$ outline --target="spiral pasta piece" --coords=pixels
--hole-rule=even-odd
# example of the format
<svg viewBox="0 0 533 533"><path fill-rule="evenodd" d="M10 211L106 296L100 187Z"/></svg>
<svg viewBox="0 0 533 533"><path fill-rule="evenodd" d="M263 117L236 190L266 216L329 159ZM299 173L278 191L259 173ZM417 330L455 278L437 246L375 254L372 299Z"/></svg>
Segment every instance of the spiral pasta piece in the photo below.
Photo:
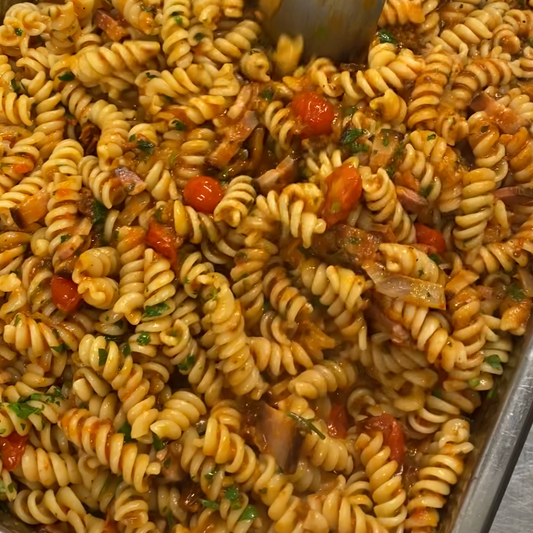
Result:
<svg viewBox="0 0 533 533"><path fill-rule="evenodd" d="M251 178L247 176L240 176L235 178L230 182L222 200L217 206L214 212L214 219L219 222L223 221L227 223L232 227L237 227L243 218L247 216L250 208L256 197L256 193L253 187Z"/></svg>
<svg viewBox="0 0 533 533"><path fill-rule="evenodd" d="M125 482L133 486L137 491L142 493L147 492L148 488L147 480L150 476L159 474L161 468L159 463L151 462L147 454L139 453L138 445L134 443L125 443L123 434L113 432L111 421L103 420L91 416L87 410L81 409L71 409L61 418L60 425L69 440L88 454L97 457L101 464L109 467L113 473L122 475ZM87 439L86 435L94 430L94 440Z"/></svg>

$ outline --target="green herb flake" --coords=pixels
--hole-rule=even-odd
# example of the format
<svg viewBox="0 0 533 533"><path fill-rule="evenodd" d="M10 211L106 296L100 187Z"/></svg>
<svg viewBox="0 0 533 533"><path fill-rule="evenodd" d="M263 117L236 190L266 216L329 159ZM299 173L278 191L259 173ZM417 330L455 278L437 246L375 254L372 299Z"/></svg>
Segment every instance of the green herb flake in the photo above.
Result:
<svg viewBox="0 0 533 533"><path fill-rule="evenodd" d="M211 500L200 499L201 504L206 508L216 510L218 510L220 506L219 505L217 502L209 501Z"/></svg>
<svg viewBox="0 0 533 533"><path fill-rule="evenodd" d="M0 479L0 494L5 494L6 492L5 484Z"/></svg>
<svg viewBox="0 0 533 533"><path fill-rule="evenodd" d="M122 433L125 437L125 442L132 442L133 440L131 436L131 432L132 428L130 424L126 421L117 431L117 433Z"/></svg>
<svg viewBox="0 0 533 533"><path fill-rule="evenodd" d="M99 366L101 366L105 365L106 361L107 361L108 353L105 349L99 348L98 350L99 362Z"/></svg>
<svg viewBox="0 0 533 533"><path fill-rule="evenodd" d="M313 432L317 434L321 440L325 440L326 436L313 424L314 419L306 419L302 417L291 411L286 411L285 414L294 420L299 428L301 430L309 434Z"/></svg>
<svg viewBox="0 0 533 533"><path fill-rule="evenodd" d="M136 137L134 136L136 135L131 135L128 140L130 142L134 142Z"/></svg>
<svg viewBox="0 0 533 533"><path fill-rule="evenodd" d="M67 241L69 238L70 240L71 235L67 234L63 235L62 235L60 239L61 243L63 243Z"/></svg>
<svg viewBox="0 0 533 533"><path fill-rule="evenodd" d="M126 356L132 355L131 354L131 347L127 342L122 348L122 353Z"/></svg>
<svg viewBox="0 0 533 533"><path fill-rule="evenodd" d="M169 309L168 305L166 305L163 301L162 303L154 305L155 306L148 306L145 308L143 316L147 318L159 317L165 311Z"/></svg>
<svg viewBox="0 0 533 533"><path fill-rule="evenodd" d="M198 42L200 42L205 36L205 35L199 32L194 35L194 39Z"/></svg>
<svg viewBox="0 0 533 533"><path fill-rule="evenodd" d="M168 458L164 460L162 464L163 466L163 468L167 469L171 466L171 462L170 458Z"/></svg>
<svg viewBox="0 0 533 533"><path fill-rule="evenodd" d="M365 130L358 128L347 128L341 136L340 141L343 145L348 145L354 142L354 141L365 133Z"/></svg>
<svg viewBox="0 0 533 533"><path fill-rule="evenodd" d="M431 134L427 136L427 141L434 140L436 138L436 134Z"/></svg>
<svg viewBox="0 0 533 533"><path fill-rule="evenodd" d="M234 510L239 509L241 508L240 499L240 494L238 489L236 486L232 486L225 490L225 499L226 499L231 502L231 509Z"/></svg>
<svg viewBox="0 0 533 533"><path fill-rule="evenodd" d="M431 260L438 265L441 263L440 255L432 253L434 254L428 254L429 259Z"/></svg>
<svg viewBox="0 0 533 533"><path fill-rule="evenodd" d="M348 240L350 244L355 245L359 245L360 243L360 238L356 237L349 237Z"/></svg>
<svg viewBox="0 0 533 533"><path fill-rule="evenodd" d="M10 483L7 488L7 491L10 492L14 492L15 490L14 484L12 483Z"/></svg>
<svg viewBox="0 0 533 533"><path fill-rule="evenodd" d="M481 127L480 131L481 133L485 133L489 131L489 129L490 129L488 125L485 125Z"/></svg>
<svg viewBox="0 0 533 533"><path fill-rule="evenodd" d="M525 295L523 291L519 286L518 284L514 283L513 283L508 287L507 292L507 296L516 301L523 301L525 297Z"/></svg>
<svg viewBox="0 0 533 533"><path fill-rule="evenodd" d="M468 381L468 385L472 388L478 387L481 382L480 378L473 378L469 380Z"/></svg>
<svg viewBox="0 0 533 533"><path fill-rule="evenodd" d="M183 20L179 13L175 12L171 14L174 20L179 26L183 26Z"/></svg>
<svg viewBox="0 0 533 533"><path fill-rule="evenodd" d="M16 315L14 323L15 326L19 324L21 320L20 315Z"/></svg>
<svg viewBox="0 0 533 533"><path fill-rule="evenodd" d="M384 29L380 29L378 32L378 35L380 43L385 43L396 44L396 40L394 37L388 30Z"/></svg>
<svg viewBox="0 0 533 533"><path fill-rule="evenodd" d="M341 209L341 205L340 201L334 201L331 207L331 213L334 214L339 213Z"/></svg>
<svg viewBox="0 0 533 533"><path fill-rule="evenodd" d="M15 34L18 36L22 36L23 34L23 30L19 28L15 28Z"/></svg>
<svg viewBox="0 0 533 533"><path fill-rule="evenodd" d="M273 100L274 92L272 88L271 87L267 87L260 93L260 97L266 100L271 101Z"/></svg>
<svg viewBox="0 0 533 533"><path fill-rule="evenodd" d="M153 446L156 451L160 451L165 448L166 444L167 446L167 442L165 439L161 439L157 434L153 433Z"/></svg>
<svg viewBox="0 0 533 533"><path fill-rule="evenodd" d="M485 362L486 362L493 368L498 371L502 371L503 369L500 357L496 354L493 354L485 358Z"/></svg>
<svg viewBox="0 0 533 533"><path fill-rule="evenodd" d="M93 203L93 207L92 211L93 215L93 224L97 225L104 223L107 217L108 211L102 203L95 199Z"/></svg>
<svg viewBox="0 0 533 533"><path fill-rule="evenodd" d="M496 394L496 392L494 388L493 388L488 392L487 397L490 401L491 400L495 398Z"/></svg>
<svg viewBox="0 0 533 533"><path fill-rule="evenodd" d="M257 509L254 505L248 505L243 512L237 521L254 520L259 517L259 513Z"/></svg>
<svg viewBox="0 0 533 533"><path fill-rule="evenodd" d="M149 344L151 339L151 337L149 333L147 332L141 332L138 337L137 341L141 346L145 346Z"/></svg>
<svg viewBox="0 0 533 533"><path fill-rule="evenodd" d="M173 123L174 126L177 131L185 131L187 130L187 126L182 122L179 120L175 120Z"/></svg>
<svg viewBox="0 0 533 533"><path fill-rule="evenodd" d="M16 416L21 419L26 419L32 415L41 413L44 409L44 406L36 407L31 406L27 403L20 403L16 402L14 403L9 403L8 408L15 413Z"/></svg>
<svg viewBox="0 0 533 533"><path fill-rule="evenodd" d="M68 71L63 74L58 76L59 80L65 82L73 80L75 77L73 73L69 71Z"/></svg>
<svg viewBox="0 0 533 533"><path fill-rule="evenodd" d="M64 343L59 344L61 345L55 346L51 346L52 349L58 353L64 353L68 348L68 346Z"/></svg>
<svg viewBox="0 0 533 533"><path fill-rule="evenodd" d="M204 475L204 477L208 482L212 482L214 478L214 477L218 471L218 469L216 466L213 470L208 473Z"/></svg>
<svg viewBox="0 0 533 533"><path fill-rule="evenodd" d="M17 94L21 93L20 92L20 88L16 80L14 79L12 79L10 83L12 90Z"/></svg>
<svg viewBox="0 0 533 533"><path fill-rule="evenodd" d="M346 117L351 117L355 114L356 110L356 107L348 107L343 110L343 115Z"/></svg>
<svg viewBox="0 0 533 533"><path fill-rule="evenodd" d="M143 151L146 156L151 156L154 152L154 144L151 142L147 140L143 139L139 139L136 144L138 149L142 151Z"/></svg>
<svg viewBox="0 0 533 533"><path fill-rule="evenodd" d="M195 361L195 358L193 353L191 353L180 363L177 366L178 370L185 372L191 370L194 365Z"/></svg>

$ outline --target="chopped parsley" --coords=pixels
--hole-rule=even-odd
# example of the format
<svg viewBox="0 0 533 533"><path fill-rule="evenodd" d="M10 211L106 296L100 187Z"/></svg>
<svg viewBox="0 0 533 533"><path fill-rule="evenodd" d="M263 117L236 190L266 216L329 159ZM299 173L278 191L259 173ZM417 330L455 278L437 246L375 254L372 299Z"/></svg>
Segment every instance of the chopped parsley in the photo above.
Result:
<svg viewBox="0 0 533 533"><path fill-rule="evenodd" d="M227 489L226 489L224 497L229 501L231 502L231 506L232 510L240 509L241 505L239 501L240 499L240 494L238 489L236 486L232 486Z"/></svg>
<svg viewBox="0 0 533 533"><path fill-rule="evenodd" d="M478 387L481 382L481 379L479 378L473 378L469 380L468 381L468 385L472 388Z"/></svg>
<svg viewBox="0 0 533 533"><path fill-rule="evenodd" d="M145 308L143 316L147 318L149 318L161 316L161 314L165 311L169 309L168 305L166 305L163 301L162 303L154 305L155 306L148 306Z"/></svg>
<svg viewBox="0 0 533 533"><path fill-rule="evenodd" d="M93 212L93 218L92 222L96 225L104 223L107 217L108 211L102 203L95 199L93 205L92 214Z"/></svg>
<svg viewBox="0 0 533 533"><path fill-rule="evenodd" d="M347 116L351 117L355 114L356 110L356 107L348 107L347 109L346 107L343 111L344 116L349 117Z"/></svg>
<svg viewBox="0 0 533 533"><path fill-rule="evenodd" d="M200 501L204 507L209 509L218 510L220 506L217 502L209 501L211 500L200 499Z"/></svg>
<svg viewBox="0 0 533 533"><path fill-rule="evenodd" d="M166 446L167 442L167 441L163 439L159 439L161 438L153 432L153 446L156 451L160 451Z"/></svg>
<svg viewBox="0 0 533 533"><path fill-rule="evenodd" d="M12 89L16 94L20 94L20 88L16 80L17 79L12 79L10 83Z"/></svg>
<svg viewBox="0 0 533 533"><path fill-rule="evenodd" d="M490 366L496 370L501 371L503 370L501 361L500 357L496 354L493 354L485 358L485 362L487 362Z"/></svg>
<svg viewBox="0 0 533 533"><path fill-rule="evenodd" d="M41 413L44 409L44 406L36 407L30 405L25 401L28 399L23 399L24 403L20 403L20 398L18 402L8 404L8 408L15 413L16 416L21 419L26 419L32 415Z"/></svg>
<svg viewBox="0 0 533 533"><path fill-rule="evenodd" d="M147 140L143 139L139 139L136 144L137 148L142 151L145 155L146 156L151 156L154 152L154 144L151 142Z"/></svg>
<svg viewBox="0 0 533 533"><path fill-rule="evenodd" d="M274 92L272 88L271 87L267 87L260 93L260 97L269 101L272 101L274 94Z"/></svg>
<svg viewBox="0 0 533 533"><path fill-rule="evenodd" d="M66 242L69 238L70 240L71 235L67 234L61 236L60 241L62 243Z"/></svg>
<svg viewBox="0 0 533 533"><path fill-rule="evenodd" d="M194 39L198 42L200 42L205 36L205 35L199 32L194 35Z"/></svg>
<svg viewBox="0 0 533 533"><path fill-rule="evenodd" d="M185 372L190 370L194 365L195 361L195 357L193 353L191 353L180 363L177 366L178 370Z"/></svg>
<svg viewBox="0 0 533 533"><path fill-rule="evenodd" d="M365 130L358 128L347 128L341 136L340 141L343 145L348 145L354 142L358 138L364 134L365 134Z"/></svg>
<svg viewBox="0 0 533 533"><path fill-rule="evenodd" d="M394 44L396 43L396 39L394 37L388 30L384 29L381 29L378 31L378 35L380 43L387 43Z"/></svg>
<svg viewBox="0 0 533 533"><path fill-rule="evenodd" d="M177 12L173 12L171 16L172 16L174 20L179 26L183 26L183 20L179 13Z"/></svg>
<svg viewBox="0 0 533 533"><path fill-rule="evenodd" d="M61 345L55 346L51 346L51 350L52 349L58 353L60 354L66 352L64 351L68 350L68 346L64 343L59 344Z"/></svg>
<svg viewBox="0 0 533 533"><path fill-rule="evenodd" d="M491 400L495 397L496 393L494 388L493 388L488 392L487 397L490 401Z"/></svg>
<svg viewBox="0 0 533 533"><path fill-rule="evenodd" d="M101 366L105 365L106 361L107 361L108 353L105 349L99 348L98 351L99 362L99 366Z"/></svg>
<svg viewBox="0 0 533 533"><path fill-rule="evenodd" d="M211 482L218 471L218 469L216 466L213 470L208 473L204 475L204 477L207 481Z"/></svg>
<svg viewBox="0 0 533 533"><path fill-rule="evenodd" d="M23 30L19 28L15 28L15 34L18 36L22 36L23 34Z"/></svg>
<svg viewBox="0 0 533 533"><path fill-rule="evenodd" d="M132 355L131 354L131 347L127 342L122 348L122 353L126 356Z"/></svg>
<svg viewBox="0 0 533 533"><path fill-rule="evenodd" d="M146 77L151 80L151 79L155 79L156 77L155 75L150 73L151 72L146 72Z"/></svg>
<svg viewBox="0 0 533 533"><path fill-rule="evenodd" d="M141 346L145 346L149 344L151 339L151 337L149 333L147 332L141 332L138 337L137 341Z"/></svg>
<svg viewBox="0 0 533 533"><path fill-rule="evenodd" d="M176 130L181 131L185 131L187 130L187 126L182 122L179 120L175 120L173 123L174 126Z"/></svg>
<svg viewBox="0 0 533 533"><path fill-rule="evenodd" d="M485 133L489 131L489 129L490 129L488 125L485 125L481 127L480 131L481 133Z"/></svg>
<svg viewBox="0 0 533 533"><path fill-rule="evenodd" d="M431 134L427 136L427 141L428 141L432 140L436 138L436 134Z"/></svg>
<svg viewBox="0 0 533 533"><path fill-rule="evenodd" d="M516 301L523 301L525 297L525 295L522 289L515 283L513 283L508 287L507 292L507 296Z"/></svg>
<svg viewBox="0 0 533 533"><path fill-rule="evenodd" d="M125 422L117 431L117 433L122 433L125 437L125 442L132 442L133 440L131 436L132 427L131 426L128 422Z"/></svg>
<svg viewBox="0 0 533 533"><path fill-rule="evenodd" d="M352 143L350 146L350 152L353 154L363 152L368 152L369 150L369 146L365 144L359 143Z"/></svg>
<svg viewBox="0 0 533 533"><path fill-rule="evenodd" d="M429 259L430 259L435 263L438 265L440 264L441 260L440 261L440 256L437 254L432 253L434 254L428 254Z"/></svg>
<svg viewBox="0 0 533 533"><path fill-rule="evenodd" d="M326 436L313 424L314 419L306 419L302 417L291 411L286 411L285 414L294 420L300 430L308 434L313 432L317 434L321 440L325 440Z"/></svg>
<svg viewBox="0 0 533 533"><path fill-rule="evenodd" d="M243 512L237 521L254 520L259 517L259 513L257 509L254 505L248 505Z"/></svg>
<svg viewBox="0 0 533 533"><path fill-rule="evenodd" d="M63 74L58 76L59 80L61 81L65 81L65 82L73 80L75 77L73 73L69 71L68 71Z"/></svg>

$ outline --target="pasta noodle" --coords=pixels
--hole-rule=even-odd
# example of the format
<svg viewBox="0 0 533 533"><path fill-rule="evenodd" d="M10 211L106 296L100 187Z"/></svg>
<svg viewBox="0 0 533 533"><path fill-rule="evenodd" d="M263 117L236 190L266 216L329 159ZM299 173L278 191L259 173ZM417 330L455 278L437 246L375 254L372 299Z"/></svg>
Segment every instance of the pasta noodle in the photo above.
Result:
<svg viewBox="0 0 533 533"><path fill-rule="evenodd" d="M531 206L533 97L527 81L533 76L533 11L509 2L387 0L374 37L363 64L339 64L324 56L303 64L304 38L284 35L271 44L262 34L259 15L243 0L72 0L65 3L20 3L8 8L0 32L0 494L14 515L31 526L56 524L79 533L103 533L111 528L128 533L251 532L304 533L437 532L441 513L472 449L469 420L483 402L491 402L501 375L512 361L516 337L524 336L532 307L533 210Z"/></svg>

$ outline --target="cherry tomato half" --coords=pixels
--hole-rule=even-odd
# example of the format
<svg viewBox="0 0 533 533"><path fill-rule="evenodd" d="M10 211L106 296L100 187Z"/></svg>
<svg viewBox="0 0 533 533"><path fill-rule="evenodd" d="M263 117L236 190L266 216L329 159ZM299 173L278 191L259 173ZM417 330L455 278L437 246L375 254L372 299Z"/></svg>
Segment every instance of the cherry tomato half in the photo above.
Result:
<svg viewBox="0 0 533 533"><path fill-rule="evenodd" d="M156 251L169 259L173 263L177 260L177 250L178 246L174 229L170 226L162 224L151 218L149 222L149 227L146 236L146 243Z"/></svg>
<svg viewBox="0 0 533 533"><path fill-rule="evenodd" d="M415 227L417 242L430 246L434 247L438 254L443 255L446 251L446 242L444 238L441 233L420 223L416 223Z"/></svg>
<svg viewBox="0 0 533 533"><path fill-rule="evenodd" d="M348 415L347 411L346 406L340 403L332 403L330 413L327 421L327 425L329 434L333 437L342 438L346 438L349 423L348 420Z"/></svg>
<svg viewBox="0 0 533 533"><path fill-rule="evenodd" d="M20 463L25 450L28 435L22 436L14 432L7 437L0 437L0 455L2 459L3 467L10 472L16 469Z"/></svg>
<svg viewBox="0 0 533 533"><path fill-rule="evenodd" d="M392 415L386 414L382 414L382 415L369 418L363 421L363 426L366 430L373 431L379 431L383 433L384 443L390 447L391 451L390 459L395 461L402 466L406 451L404 434L400 424Z"/></svg>
<svg viewBox="0 0 533 533"><path fill-rule="evenodd" d="M78 292L78 285L71 280L55 275L51 279L51 288L53 303L62 311L66 313L72 313L77 310L82 300L82 296Z"/></svg>
<svg viewBox="0 0 533 533"><path fill-rule="evenodd" d="M302 137L321 135L324 134L330 134L332 130L332 125L335 118L335 111L333 106L323 97L315 93L299 93L294 98L291 105L291 108L294 114L300 117L305 127Z"/></svg>
<svg viewBox="0 0 533 533"><path fill-rule="evenodd" d="M183 194L185 201L197 211L205 213L212 213L222 198L224 193L218 181L209 177L199 176L191 179L184 188Z"/></svg>
<svg viewBox="0 0 533 533"><path fill-rule="evenodd" d="M354 209L362 194L362 179L357 169L349 165L338 167L326 180L326 189L325 202L322 215L329 227L348 218L350 212Z"/></svg>

